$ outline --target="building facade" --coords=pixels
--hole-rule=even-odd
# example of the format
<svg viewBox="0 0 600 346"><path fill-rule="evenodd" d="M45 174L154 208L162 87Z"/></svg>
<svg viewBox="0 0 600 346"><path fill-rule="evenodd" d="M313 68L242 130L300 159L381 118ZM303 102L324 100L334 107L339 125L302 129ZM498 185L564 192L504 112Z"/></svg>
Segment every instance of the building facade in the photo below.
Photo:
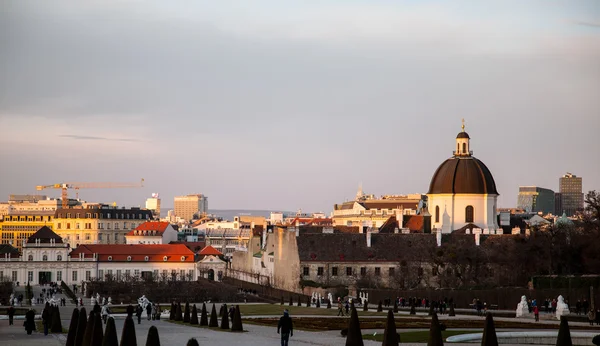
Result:
<svg viewBox="0 0 600 346"><path fill-rule="evenodd" d="M474 157L470 147L470 137L464 130L464 123L463 130L456 136L454 155L439 166L431 181L428 194L428 209L432 216L433 228L440 230L444 233L449 233L464 227L478 228L492 230L498 230L497 217L497 199L499 195L491 172L483 162Z"/></svg>
<svg viewBox="0 0 600 346"><path fill-rule="evenodd" d="M582 178L570 173L568 173L559 179L559 193L556 194L555 199L555 214L558 215L566 214L568 216L574 216L578 211L582 211L584 207L584 196L582 186Z"/></svg>
<svg viewBox="0 0 600 346"><path fill-rule="evenodd" d="M174 198L174 210L175 216L179 217L188 221L193 219L195 215L200 215L208 213L208 204L207 197L202 194L191 194L193 195L178 196Z"/></svg>
<svg viewBox="0 0 600 346"><path fill-rule="evenodd" d="M533 186L519 186L518 202L517 208L522 209L529 213L541 213L546 214L555 212L555 192L549 189Z"/></svg>
<svg viewBox="0 0 600 346"><path fill-rule="evenodd" d="M52 229L53 227L54 211L30 211L28 212L12 212L7 215L0 221L0 239L2 244L9 244L21 251L24 242L42 227L46 226Z"/></svg>
<svg viewBox="0 0 600 346"><path fill-rule="evenodd" d="M167 244L178 241L178 232L167 222L153 221L149 221L141 224L133 230L126 234L126 244Z"/></svg>
<svg viewBox="0 0 600 346"><path fill-rule="evenodd" d="M145 208L148 210L152 211L154 220L155 219L160 219L161 213L161 200L159 197L158 193L153 193L151 198L146 199Z"/></svg>
<svg viewBox="0 0 600 346"><path fill-rule="evenodd" d="M60 209L55 212L53 222L53 230L62 238L64 242L69 244L71 248L75 248L81 244L125 244L126 240L125 236L129 232L152 218L152 212L148 210L143 210L139 208L121 209L104 205L91 205L84 208L78 208Z"/></svg>

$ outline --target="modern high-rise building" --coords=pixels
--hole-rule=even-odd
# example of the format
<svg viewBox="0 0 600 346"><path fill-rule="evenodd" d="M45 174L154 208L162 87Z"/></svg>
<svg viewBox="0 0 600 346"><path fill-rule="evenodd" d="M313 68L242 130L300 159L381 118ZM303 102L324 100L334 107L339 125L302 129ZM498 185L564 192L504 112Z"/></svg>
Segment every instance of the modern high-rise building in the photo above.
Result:
<svg viewBox="0 0 600 346"><path fill-rule="evenodd" d="M560 215L564 213L568 216L573 216L578 211L584 210L584 196L582 188L582 178L568 172L564 176L559 179L559 193L556 194L555 199L555 214Z"/></svg>
<svg viewBox="0 0 600 346"><path fill-rule="evenodd" d="M546 214L555 212L555 194L552 190L535 186L519 186L518 205L517 207L531 213L540 213Z"/></svg>
<svg viewBox="0 0 600 346"><path fill-rule="evenodd" d="M160 219L161 205L161 200L158 193L153 193L151 198L148 198L145 205L148 210L152 211L154 218L159 219Z"/></svg>
<svg viewBox="0 0 600 346"><path fill-rule="evenodd" d="M195 214L203 214L208 212L208 206L207 197L202 194L193 194L189 195L183 196L178 196L174 198L174 211L176 216L186 220L192 220Z"/></svg>

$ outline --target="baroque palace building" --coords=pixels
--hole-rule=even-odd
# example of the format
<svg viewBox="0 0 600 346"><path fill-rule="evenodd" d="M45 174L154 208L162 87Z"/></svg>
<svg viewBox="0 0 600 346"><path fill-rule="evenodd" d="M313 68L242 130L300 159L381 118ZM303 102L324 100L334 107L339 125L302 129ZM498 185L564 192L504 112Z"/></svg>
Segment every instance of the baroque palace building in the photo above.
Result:
<svg viewBox="0 0 600 346"><path fill-rule="evenodd" d="M126 244L126 234L135 229L141 224L152 219L152 211L138 208L120 209L101 204L99 205L91 205L79 208L59 209L55 212L53 222L53 230L62 238L64 242L69 244L71 248L75 248L81 244Z"/></svg>

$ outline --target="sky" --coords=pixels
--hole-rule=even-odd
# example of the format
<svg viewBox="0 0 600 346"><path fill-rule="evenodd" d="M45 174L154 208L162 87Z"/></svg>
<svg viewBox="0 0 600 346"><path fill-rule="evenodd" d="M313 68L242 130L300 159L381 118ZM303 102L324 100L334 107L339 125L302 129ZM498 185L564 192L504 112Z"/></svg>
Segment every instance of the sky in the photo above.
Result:
<svg viewBox="0 0 600 346"><path fill-rule="evenodd" d="M34 186L66 182L135 182L145 178L144 188L79 190L79 198L128 206L142 205L153 192L160 193L164 206L173 206L173 196L204 192L212 209L251 209L331 211L334 203L352 200L360 183L367 194L426 193L434 170L451 155L463 117L474 154L492 170L499 192L499 207L515 207L519 185L535 185L558 190L558 178L568 171L583 177L584 191L600 189L600 2L596 0L403 1L275 1L105 1L0 1L0 201L15 193L36 193ZM59 197L59 190L47 190L47 195Z"/></svg>

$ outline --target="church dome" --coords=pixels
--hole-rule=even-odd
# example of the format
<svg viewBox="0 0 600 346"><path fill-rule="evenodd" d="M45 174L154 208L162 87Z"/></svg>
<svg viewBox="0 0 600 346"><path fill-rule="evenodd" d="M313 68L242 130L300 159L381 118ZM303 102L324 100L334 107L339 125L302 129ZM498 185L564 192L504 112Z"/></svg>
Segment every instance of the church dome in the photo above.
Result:
<svg viewBox="0 0 600 346"><path fill-rule="evenodd" d="M461 132L459 132L456 138L459 139L470 139L469 134L463 131Z"/></svg>
<svg viewBox="0 0 600 346"><path fill-rule="evenodd" d="M490 171L484 163L472 156L465 157L455 156L442 163L436 171L431 181L428 194L493 194L498 195L494 179Z"/></svg>

